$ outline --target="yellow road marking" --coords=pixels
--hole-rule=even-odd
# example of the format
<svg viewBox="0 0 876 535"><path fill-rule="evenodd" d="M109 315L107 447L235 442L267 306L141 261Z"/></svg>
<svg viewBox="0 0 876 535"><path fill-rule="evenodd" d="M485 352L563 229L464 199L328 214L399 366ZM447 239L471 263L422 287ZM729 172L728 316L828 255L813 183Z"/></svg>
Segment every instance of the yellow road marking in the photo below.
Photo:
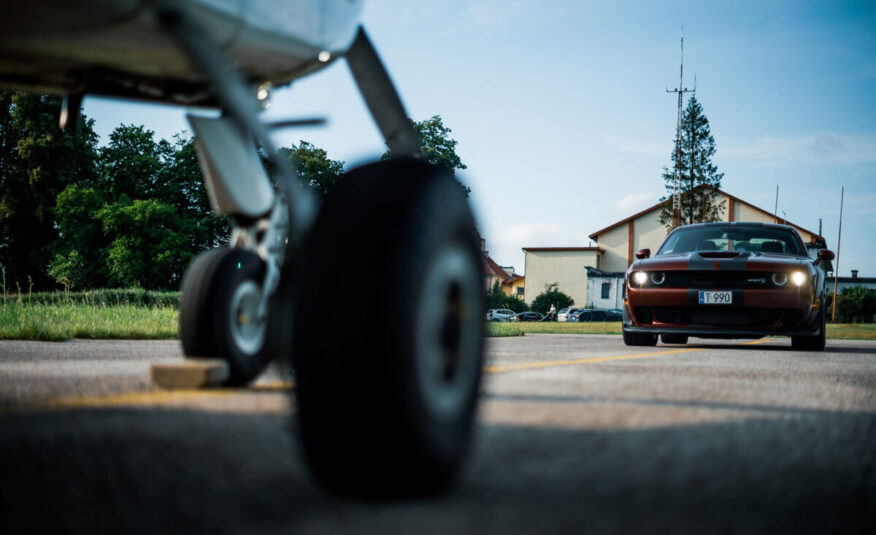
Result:
<svg viewBox="0 0 876 535"><path fill-rule="evenodd" d="M295 387L293 381L274 381L255 384L245 389L207 389L170 391L160 390L89 396L75 396L56 398L34 403L24 407L0 407L0 414L8 414L24 410L97 408L111 406L142 406L165 405L207 398L225 398L235 393L260 392L287 392ZM693 347L644 353L586 358L530 362L484 367L485 373L497 373L565 366L647 358L700 351L706 349ZM768 338L743 343L740 345L751 345L769 342Z"/></svg>
<svg viewBox="0 0 876 535"><path fill-rule="evenodd" d="M625 355L560 360L531 362L494 366L489 366L484 369L488 373L499 373L513 371L536 369L551 367L566 366L590 363L594 363L645 358L698 351L702 351L702 348L686 348L680 349Z"/></svg>
<svg viewBox="0 0 876 535"><path fill-rule="evenodd" d="M489 366L484 368L485 373L500 373L514 371L583 364L606 362L618 360L627 360L669 355L690 352L701 351L706 348L688 348L626 355L560 360L531 362L505 365ZM763 343L771 341L768 339L760 339L749 342L746 342L741 345L750 345Z"/></svg>
<svg viewBox="0 0 876 535"><path fill-rule="evenodd" d="M73 396L54 398L17 407L0 408L0 414L7 414L23 411L53 409L61 410L68 409L102 408L116 406L130 407L164 405L168 405L195 400L226 398L236 393L286 392L295 387L291 381L276 381L252 385L244 389L222 389L160 390L86 396Z"/></svg>

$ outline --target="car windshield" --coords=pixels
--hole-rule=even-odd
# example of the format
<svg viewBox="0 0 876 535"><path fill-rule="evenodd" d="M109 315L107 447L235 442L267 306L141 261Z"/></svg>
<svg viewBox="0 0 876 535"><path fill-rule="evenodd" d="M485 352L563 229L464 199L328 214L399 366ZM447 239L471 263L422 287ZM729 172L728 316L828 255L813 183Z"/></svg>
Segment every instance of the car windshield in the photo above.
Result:
<svg viewBox="0 0 876 535"><path fill-rule="evenodd" d="M670 235L658 251L657 255L663 255L672 253L698 251L732 251L780 254L806 256L800 239L789 229L771 227L705 226L677 230Z"/></svg>

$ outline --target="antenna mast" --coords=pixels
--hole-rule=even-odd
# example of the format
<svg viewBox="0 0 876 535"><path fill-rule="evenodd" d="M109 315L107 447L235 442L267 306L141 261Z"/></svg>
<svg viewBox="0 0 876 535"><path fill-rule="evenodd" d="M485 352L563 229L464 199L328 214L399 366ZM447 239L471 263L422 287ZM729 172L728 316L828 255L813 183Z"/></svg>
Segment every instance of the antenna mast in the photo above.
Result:
<svg viewBox="0 0 876 535"><path fill-rule="evenodd" d="M673 228L681 225L680 199L681 191L681 132L682 114L683 94L687 92L695 92L695 86L693 90L683 87L683 25L681 31L681 48L680 79L678 87L672 90L666 89L666 93L677 93L678 97L677 112L677 120L675 158L675 184L673 196L673 207L672 224Z"/></svg>

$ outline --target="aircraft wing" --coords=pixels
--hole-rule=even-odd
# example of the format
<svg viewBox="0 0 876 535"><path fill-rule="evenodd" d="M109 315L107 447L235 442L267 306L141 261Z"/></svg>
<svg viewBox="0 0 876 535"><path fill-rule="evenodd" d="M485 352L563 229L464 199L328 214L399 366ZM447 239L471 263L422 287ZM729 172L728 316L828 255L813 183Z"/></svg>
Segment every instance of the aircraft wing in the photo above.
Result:
<svg viewBox="0 0 876 535"><path fill-rule="evenodd" d="M167 5L185 13L190 21L211 37L236 64L237 68L253 82L281 85L322 67L348 49L355 37L362 5L362 0L60 0L27 1L3 1L0 22L0 86L38 92L69 94L87 93L161 101L189 105L214 105L213 96L199 71L194 69L173 38L161 30L161 18L168 12L162 8Z"/></svg>

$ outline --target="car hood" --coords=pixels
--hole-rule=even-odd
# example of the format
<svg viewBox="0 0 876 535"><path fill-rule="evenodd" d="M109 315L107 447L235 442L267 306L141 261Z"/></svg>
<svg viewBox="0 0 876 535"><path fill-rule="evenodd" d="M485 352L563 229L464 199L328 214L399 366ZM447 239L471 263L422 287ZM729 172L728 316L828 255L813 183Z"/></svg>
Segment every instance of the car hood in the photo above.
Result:
<svg viewBox="0 0 876 535"><path fill-rule="evenodd" d="M694 252L673 253L652 258L638 260L630 266L630 270L667 271L678 271L691 270L702 271L717 270L754 271L789 270L797 268L807 269L812 264L808 258L778 254L725 251L692 251Z"/></svg>

